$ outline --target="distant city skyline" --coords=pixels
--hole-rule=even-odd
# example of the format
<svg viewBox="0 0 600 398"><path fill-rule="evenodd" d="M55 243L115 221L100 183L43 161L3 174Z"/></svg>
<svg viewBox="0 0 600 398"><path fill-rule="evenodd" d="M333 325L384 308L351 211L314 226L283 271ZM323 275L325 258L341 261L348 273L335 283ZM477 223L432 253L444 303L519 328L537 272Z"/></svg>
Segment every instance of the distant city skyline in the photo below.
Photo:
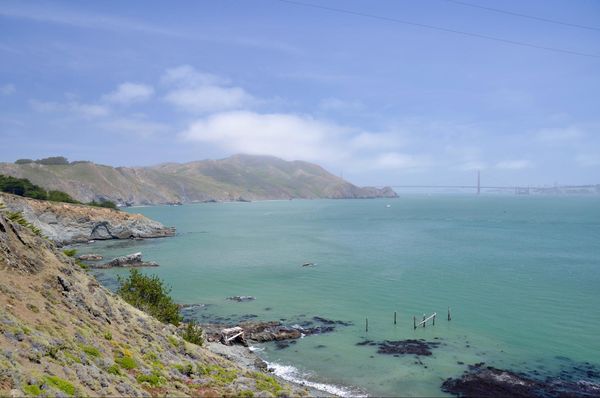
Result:
<svg viewBox="0 0 600 398"><path fill-rule="evenodd" d="M87 160L115 166L141 166L225 157L238 153L261 154L316 163L358 185L475 185L477 170L481 170L481 185L576 185L600 183L600 47L600 2L474 0L466 3L440 0L363 2L334 0L328 1L224 0L170 3L162 2L34 2L3 1L0 7L0 161L61 155L73 160Z"/></svg>

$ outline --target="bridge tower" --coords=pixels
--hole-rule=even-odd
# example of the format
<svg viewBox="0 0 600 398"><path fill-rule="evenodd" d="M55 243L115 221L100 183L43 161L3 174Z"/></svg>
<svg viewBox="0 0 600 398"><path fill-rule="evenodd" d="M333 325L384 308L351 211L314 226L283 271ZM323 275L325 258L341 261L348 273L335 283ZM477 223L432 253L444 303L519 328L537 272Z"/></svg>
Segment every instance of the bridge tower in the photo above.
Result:
<svg viewBox="0 0 600 398"><path fill-rule="evenodd" d="M477 195L480 195L480 170L477 170Z"/></svg>

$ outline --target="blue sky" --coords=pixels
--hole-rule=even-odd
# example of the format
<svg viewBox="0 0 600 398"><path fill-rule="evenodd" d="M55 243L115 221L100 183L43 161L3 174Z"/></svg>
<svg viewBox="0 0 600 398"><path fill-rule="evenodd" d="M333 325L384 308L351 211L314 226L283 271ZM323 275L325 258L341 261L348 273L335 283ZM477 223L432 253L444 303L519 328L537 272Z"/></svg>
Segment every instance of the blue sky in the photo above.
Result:
<svg viewBox="0 0 600 398"><path fill-rule="evenodd" d="M266 154L315 162L357 184L472 184L479 168L484 184L600 184L600 2L593 0L496 1L464 0L472 4L591 27L587 29L506 14L445 0L299 1L422 24L596 56L575 55L517 45L274 0L217 0L207 1L0 2L0 161L63 155L73 160L86 159L105 164L129 166L225 157L235 153Z"/></svg>

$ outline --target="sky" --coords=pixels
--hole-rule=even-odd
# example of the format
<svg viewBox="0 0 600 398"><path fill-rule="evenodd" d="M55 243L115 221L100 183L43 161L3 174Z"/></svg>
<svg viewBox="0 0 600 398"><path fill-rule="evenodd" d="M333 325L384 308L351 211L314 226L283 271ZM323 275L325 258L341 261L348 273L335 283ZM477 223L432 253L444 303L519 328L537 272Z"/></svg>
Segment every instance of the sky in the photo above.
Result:
<svg viewBox="0 0 600 398"><path fill-rule="evenodd" d="M451 185L474 184L479 169L483 185L539 185L600 183L600 0L389 0L249 0L50 2L1 0L0 9L0 161L63 155L72 160L87 160L115 166L143 166L163 163L222 158L238 153L263 154L318 163L331 172L360 185Z"/></svg>

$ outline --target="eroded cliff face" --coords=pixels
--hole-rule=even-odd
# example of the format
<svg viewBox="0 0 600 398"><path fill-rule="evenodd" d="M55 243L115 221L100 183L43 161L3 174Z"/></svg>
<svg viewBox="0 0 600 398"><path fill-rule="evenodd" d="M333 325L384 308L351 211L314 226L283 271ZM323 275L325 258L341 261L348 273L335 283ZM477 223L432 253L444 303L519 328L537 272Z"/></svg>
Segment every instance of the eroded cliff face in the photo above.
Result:
<svg viewBox="0 0 600 398"><path fill-rule="evenodd" d="M7 220L6 209L0 211L0 396L129 396L272 396L282 394L303 395L306 391L280 384L266 374L241 367L199 346L185 342L179 335L175 326L164 324L131 306L105 288L67 257L50 241L33 234L28 228Z"/></svg>
<svg viewBox="0 0 600 398"><path fill-rule="evenodd" d="M24 218L42 231L42 235L60 245L93 240L141 238L151 238L171 236L175 234L174 228L170 228L139 214L135 214L103 208L72 204L36 200L8 194L0 193L0 200L9 210L22 212Z"/></svg>

